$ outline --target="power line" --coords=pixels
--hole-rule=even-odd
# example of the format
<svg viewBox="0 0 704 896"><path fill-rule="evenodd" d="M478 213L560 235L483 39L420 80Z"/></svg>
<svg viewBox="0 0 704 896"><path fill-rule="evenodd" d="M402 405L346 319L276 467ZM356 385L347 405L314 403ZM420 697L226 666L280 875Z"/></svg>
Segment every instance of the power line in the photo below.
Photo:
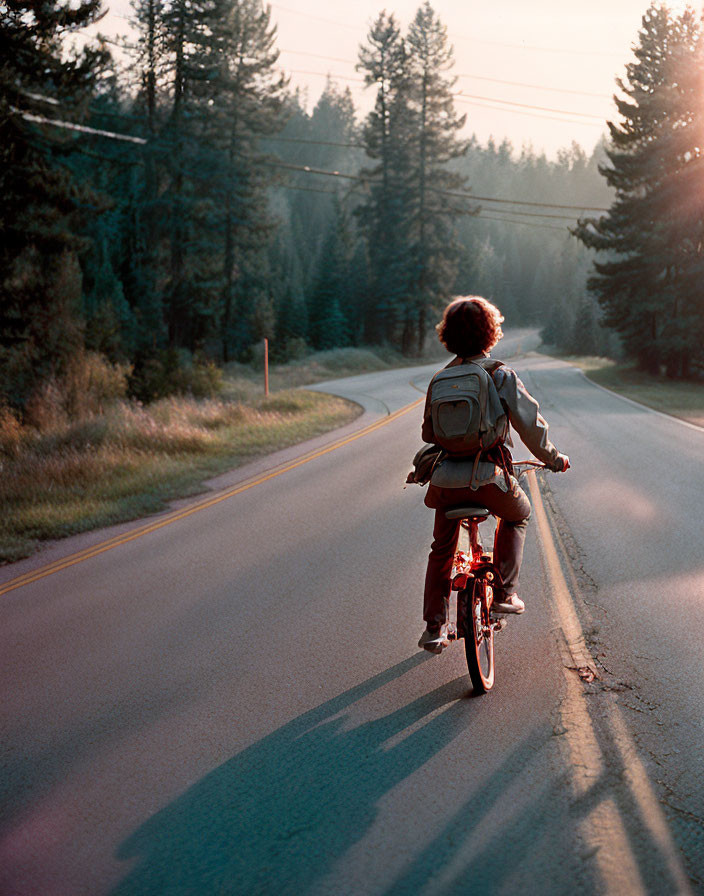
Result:
<svg viewBox="0 0 704 896"><path fill-rule="evenodd" d="M509 204L540 208L572 210L580 212L591 211L609 211L606 208L546 203L482 196L466 191L434 190L439 193L457 198L472 199L476 201L484 201L502 204ZM369 179L356 175L316 168L309 166L300 166L282 162L268 161L264 164L308 174L337 177L344 179L360 181L364 183L370 183ZM569 216L545 214L537 214L538 217L556 217L567 220L574 220L576 216ZM527 212L514 211L516 214L527 215Z"/></svg>
<svg viewBox="0 0 704 896"><path fill-rule="evenodd" d="M618 56L622 56L622 51L618 50L609 51L599 50L575 50L572 46L554 47L547 47L521 43L511 43L479 38L475 36L469 36L453 34L451 39L494 46L498 46L515 49L552 53L570 53L574 55L596 56L612 58ZM323 17L290 8L273 2L271 6L284 12L301 17L322 22L346 29L351 29L358 33L360 29L357 25Z"/></svg>
<svg viewBox="0 0 704 896"><path fill-rule="evenodd" d="M292 74L310 75L324 77L334 80L343 80L363 84L365 83L363 78L353 77L330 73L331 72L319 72L307 70L288 69L287 71Z"/></svg>
<svg viewBox="0 0 704 896"><path fill-rule="evenodd" d="M525 82L514 81L467 73L458 73L453 73L457 78L477 80L509 86L524 88L603 99L609 99L611 95L551 85L542 85ZM352 59L283 48L279 48L279 52L319 59L325 61L333 61L356 66L357 61ZM289 70L295 73L316 75L324 73L318 72ZM341 75L336 74L330 76L342 79ZM365 79L354 79L361 81Z"/></svg>
<svg viewBox="0 0 704 896"><path fill-rule="evenodd" d="M505 217L496 217L480 212L477 218L483 220L488 220L493 221L543 229L552 230L564 234L567 228L548 224L543 224L535 222L524 221L520 221Z"/></svg>
<svg viewBox="0 0 704 896"><path fill-rule="evenodd" d="M359 27L350 23L345 23L312 14L282 6L277 3L271 3L270 5L275 9L309 19L322 22L346 29L353 30L357 33L359 33Z"/></svg>
<svg viewBox="0 0 704 896"><path fill-rule="evenodd" d="M141 145L146 145L147 140L141 138L98 129L87 126L64 121L47 118L47 117L19 110L12 106L12 111L20 114L24 120L40 124L54 126L60 128L102 137L129 142Z"/></svg>
<svg viewBox="0 0 704 896"><path fill-rule="evenodd" d="M481 201L488 201L503 204L518 204L533 207L544 208L573 210L582 212L589 211L598 211L605 212L609 209L602 207L595 207L539 202L481 196L475 194L471 194L472 198Z"/></svg>
<svg viewBox="0 0 704 896"><path fill-rule="evenodd" d="M271 167L275 167L309 174L313 174L325 176L330 176L348 180L360 181L368 183L367 179L361 177L357 175L352 175L335 171L330 171L314 168L310 166L301 166L280 162L276 162L268 160L262 163Z"/></svg>
<svg viewBox="0 0 704 896"><path fill-rule="evenodd" d="M296 138L273 136L275 137L262 137L264 141L282 142L307 145L328 146L342 148L349 148L366 149L365 145L360 143L314 140L303 138Z"/></svg>
<svg viewBox="0 0 704 896"><path fill-rule="evenodd" d="M455 96L469 99L478 100L484 100L503 105L514 106L523 109L537 110L538 111L556 113L603 121L603 117L586 113L574 112L574 111L521 103L513 101L504 100L492 97L486 97L478 95L473 95L462 92L458 92Z"/></svg>
<svg viewBox="0 0 704 896"><path fill-rule="evenodd" d="M543 85L539 85L523 82L512 81L477 75L466 73L455 73L456 77L483 81L516 87L535 89L543 91L547 91L603 99L610 99L610 95L567 88Z"/></svg>
<svg viewBox="0 0 704 896"><path fill-rule="evenodd" d="M517 114L560 122L564 124L571 123L585 126L594 127L593 123L579 119L568 118L515 108L510 108L472 100L464 99L459 96L455 96L456 101L460 103L485 109L492 109L513 114Z"/></svg>
<svg viewBox="0 0 704 896"><path fill-rule="evenodd" d="M27 90L21 90L22 93L27 97L38 102L43 102L47 104L55 106L59 106L60 104L59 100L49 97L31 92Z"/></svg>
<svg viewBox="0 0 704 896"><path fill-rule="evenodd" d="M578 218L576 215L565 215L549 213L535 212L528 212L513 208L508 211L513 215L530 218L541 218L562 220L569 221L576 223ZM500 213L502 211L498 209L492 209L491 211ZM444 191L439 191L444 193Z"/></svg>
<svg viewBox="0 0 704 896"><path fill-rule="evenodd" d="M510 86L591 97L602 99L609 99L611 95L550 85L541 85L523 82L500 79L468 73L455 72L455 76L459 78L478 80ZM284 48L279 48L279 52L308 57L325 61L331 61L356 66L358 61L352 59ZM314 71L309 74L319 74Z"/></svg>
<svg viewBox="0 0 704 896"><path fill-rule="evenodd" d="M534 201L477 195L468 191L450 190L434 190L440 194L452 197L499 204L518 205L535 208L570 210L582 212L591 211L607 212L608 208L550 203L543 203ZM143 145L148 143L147 139L49 118L20 110L13 107L13 111L19 113L25 120L41 124L52 125L57 127L91 135ZM307 166L303 166L272 160L262 160L263 165L309 174L334 177L369 184L370 180L361 176ZM315 141L298 138L272 137L267 139L306 144L364 148L362 144L342 143L331 141ZM510 209L514 215L573 220L577 217L558 214L526 212L515 209ZM95 114L106 114L117 117L124 117L117 113L99 113ZM36 94L35 99L48 99Z"/></svg>
<svg viewBox="0 0 704 896"><path fill-rule="evenodd" d="M339 195L337 190L327 190L319 188L307 187L299 185L289 184L277 184L276 186L284 189L291 190L309 192L320 193L333 196Z"/></svg>
<svg viewBox="0 0 704 896"><path fill-rule="evenodd" d="M280 136L261 137L263 141L269 141L318 146L328 146L366 150L365 144L346 141L332 141L316 140L305 138L296 138ZM142 121L143 119L139 116L105 110L100 109L94 112L95 116L100 116L119 119L126 121ZM577 206L560 206L567 208L577 208ZM475 197L478 198L484 198L489 201L487 197ZM597 212L604 209L596 208ZM555 119L561 121L564 119Z"/></svg>
<svg viewBox="0 0 704 896"><path fill-rule="evenodd" d="M544 112L604 122L603 116L574 111L521 103L488 96L474 95L459 91L453 97L459 102L484 108L497 108L497 106L488 104L498 104L499 111L505 111L569 123L587 124L586 121L574 121L574 119L557 118L551 115L535 114ZM474 78L490 82L533 89L550 90L566 93L603 98L607 98L603 95L568 89L564 89L471 75L458 75L458 77ZM291 69L291 73L330 78L362 85L365 79L337 74ZM93 35L70 32L87 40L104 41L123 49L138 49L134 46L112 40L102 35ZM332 61L354 64L351 60L300 51L296 51L279 48L279 52L284 52Z"/></svg>
<svg viewBox="0 0 704 896"><path fill-rule="evenodd" d="M556 231L564 234L567 228L553 225L516 219L504 216L499 217L487 214L482 210L475 216L483 220L512 224ZM339 195L338 191L291 184L281 184L277 186L283 189L304 192L309 192L333 196Z"/></svg>
<svg viewBox="0 0 704 896"><path fill-rule="evenodd" d="M454 34L451 39L475 43L504 47L511 49L526 50L547 53L568 53L572 55L587 56L595 56L609 58L623 57L624 53L619 50L608 51L598 50L578 50L571 46L557 47L547 47L522 43L514 43L502 42Z"/></svg>
<svg viewBox="0 0 704 896"><path fill-rule="evenodd" d="M539 90L601 99L610 99L610 95L567 88L513 81L464 73L455 73L456 78L478 80L501 85ZM309 75L330 78L334 80L342 80L364 84L366 79L342 75L337 73L308 70L286 69L289 73L294 74ZM323 57L316 54L305 54L330 61L344 62L354 64L351 60L344 60L333 57Z"/></svg>

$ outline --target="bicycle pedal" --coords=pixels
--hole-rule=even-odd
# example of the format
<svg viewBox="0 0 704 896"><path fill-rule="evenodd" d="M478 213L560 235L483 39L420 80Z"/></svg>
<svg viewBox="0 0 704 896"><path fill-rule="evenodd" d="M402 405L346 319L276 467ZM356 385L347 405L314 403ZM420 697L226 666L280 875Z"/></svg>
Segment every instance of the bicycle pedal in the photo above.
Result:
<svg viewBox="0 0 704 896"><path fill-rule="evenodd" d="M458 639L458 632L456 626L453 624L449 624L446 632L446 636L449 641L453 641Z"/></svg>
<svg viewBox="0 0 704 896"><path fill-rule="evenodd" d="M491 617L490 620L493 631L497 633L503 630L508 624L508 620L504 617Z"/></svg>

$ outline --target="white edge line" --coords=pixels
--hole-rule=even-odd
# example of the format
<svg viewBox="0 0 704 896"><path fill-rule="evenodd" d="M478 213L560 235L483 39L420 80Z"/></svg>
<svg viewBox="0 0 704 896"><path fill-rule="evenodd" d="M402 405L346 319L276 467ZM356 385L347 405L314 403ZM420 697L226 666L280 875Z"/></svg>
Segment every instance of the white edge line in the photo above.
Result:
<svg viewBox="0 0 704 896"><path fill-rule="evenodd" d="M565 361L567 365L576 370L593 386L607 393L640 409L649 411L669 421L677 423L681 425L699 432L704 432L704 427L698 425L682 419L673 415L663 412L623 395L616 391L597 383L585 374L583 370L575 365ZM556 357L555 360L563 360Z"/></svg>

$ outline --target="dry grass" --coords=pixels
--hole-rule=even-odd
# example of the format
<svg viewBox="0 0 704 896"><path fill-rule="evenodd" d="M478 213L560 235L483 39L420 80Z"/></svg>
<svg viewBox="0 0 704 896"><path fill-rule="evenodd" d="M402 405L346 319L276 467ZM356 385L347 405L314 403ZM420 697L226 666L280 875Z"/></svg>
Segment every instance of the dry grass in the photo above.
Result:
<svg viewBox="0 0 704 896"><path fill-rule="evenodd" d="M30 554L43 541L134 518L159 510L171 499L197 493L207 477L352 421L361 410L354 404L326 395L295 388L329 379L444 359L444 350L433 337L423 358L408 359L391 349L344 348L315 353L296 361L271 366L271 397L264 399L263 372L244 365L228 365L218 399L165 398L146 406L125 400L129 367L110 364L99 355L86 354L75 358L62 380L46 382L31 399L22 424L11 411L0 406L0 502L4 508L0 524L0 562L9 562Z"/></svg>
<svg viewBox="0 0 704 896"><path fill-rule="evenodd" d="M582 369L588 377L598 384L655 409L695 424L704 427L704 381L676 381L642 372L629 365L618 363L610 359L596 357L578 357L570 356L565 359Z"/></svg>
<svg viewBox="0 0 704 896"><path fill-rule="evenodd" d="M115 522L129 520L162 508L167 500L199 491L204 478L273 451L301 441L351 421L361 411L356 405L328 395L290 390L270 396L243 401L166 398L148 407L117 399L101 413L91 412L73 423L62 413L48 414L49 400L44 401L44 426L22 425L9 410L0 408L0 502L4 508L0 526L0 562L8 562L28 555L42 540L65 536Z"/></svg>

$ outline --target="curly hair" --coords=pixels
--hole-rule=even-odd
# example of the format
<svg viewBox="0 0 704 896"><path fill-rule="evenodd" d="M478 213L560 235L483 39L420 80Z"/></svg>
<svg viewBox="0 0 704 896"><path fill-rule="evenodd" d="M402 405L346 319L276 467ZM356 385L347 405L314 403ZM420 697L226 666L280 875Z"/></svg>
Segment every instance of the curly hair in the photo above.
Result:
<svg viewBox="0 0 704 896"><path fill-rule="evenodd" d="M482 297L478 296L464 296L455 298L445 309L442 320L436 327L440 341L451 352L463 358L473 357L491 350L503 335L501 324L504 318L497 307Z"/></svg>

